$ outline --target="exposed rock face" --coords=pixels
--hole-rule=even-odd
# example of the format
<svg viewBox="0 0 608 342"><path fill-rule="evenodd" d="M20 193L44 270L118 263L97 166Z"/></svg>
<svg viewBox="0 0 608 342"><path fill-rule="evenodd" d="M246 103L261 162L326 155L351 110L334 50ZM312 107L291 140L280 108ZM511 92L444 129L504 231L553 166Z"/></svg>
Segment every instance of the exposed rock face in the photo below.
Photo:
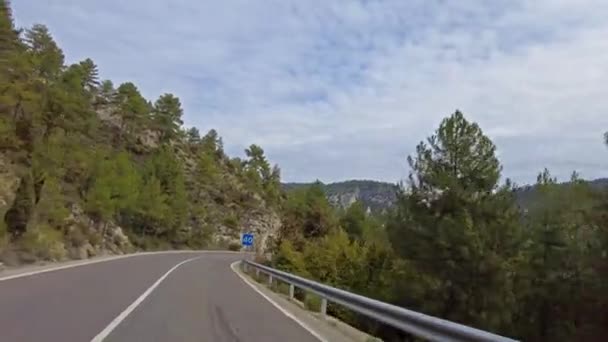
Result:
<svg viewBox="0 0 608 342"><path fill-rule="evenodd" d="M272 246L273 240L276 236L281 226L281 220L277 213L273 211L266 211L264 212L257 212L253 213L244 220L243 228L243 232L249 232L253 233L255 237L254 242L254 247L256 254L261 255L267 253Z"/></svg>
<svg viewBox="0 0 608 342"><path fill-rule="evenodd" d="M213 241L219 245L241 245L241 237L243 233L253 233L255 237L254 240L254 250L259 256L269 252L272 246L273 240L276 236L281 226L280 216L274 210L260 209L258 210L253 210L245 214L236 228L228 227L224 225L219 225L213 237Z"/></svg>
<svg viewBox="0 0 608 342"><path fill-rule="evenodd" d="M113 228L109 229L109 236L111 239L111 243L118 247L120 252L129 252L133 247L128 237L124 233L121 227L114 225L113 224ZM117 254L123 254L119 253Z"/></svg>
<svg viewBox="0 0 608 342"><path fill-rule="evenodd" d="M391 183L363 180L353 180L349 181L333 183L324 185L329 202L333 205L340 208L347 208L356 201L361 201L368 211L381 212L391 207L396 201L396 193L398 189L397 185ZM283 185L286 190L290 190L308 186L310 186L310 183L287 183Z"/></svg>
<svg viewBox="0 0 608 342"><path fill-rule="evenodd" d="M353 190L345 193L337 192L332 194L328 194L328 200L332 205L343 208L348 208L361 197L359 188L354 188Z"/></svg>
<svg viewBox="0 0 608 342"><path fill-rule="evenodd" d="M68 252L72 258L82 259L94 256L106 251L112 254L123 254L132 250L133 247L129 239L124 233L121 227L112 222L96 222L86 215L79 205L75 204L70 207L70 215L66 220L68 233L71 237L72 245Z"/></svg>
<svg viewBox="0 0 608 342"><path fill-rule="evenodd" d="M96 110L98 117L107 125L115 129L122 130L123 121L121 120L120 116L116 114L117 108L114 106L104 106ZM150 150L158 147L159 145L160 134L158 132L150 130L144 130L143 132L139 133L136 137L139 147L145 150Z"/></svg>

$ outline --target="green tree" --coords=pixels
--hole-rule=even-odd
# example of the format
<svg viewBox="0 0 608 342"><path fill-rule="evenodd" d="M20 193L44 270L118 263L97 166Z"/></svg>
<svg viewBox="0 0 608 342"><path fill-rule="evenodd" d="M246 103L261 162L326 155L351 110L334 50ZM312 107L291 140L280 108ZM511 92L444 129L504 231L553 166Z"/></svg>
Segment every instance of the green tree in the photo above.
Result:
<svg viewBox="0 0 608 342"><path fill-rule="evenodd" d="M201 146L202 150L214 156L214 159L220 159L224 157L223 143L221 138L215 129L211 129L208 133L203 136L201 140Z"/></svg>
<svg viewBox="0 0 608 342"><path fill-rule="evenodd" d="M324 189L323 184L317 181L310 187L294 191L288 194L286 201L282 205L282 224L277 242L279 244L286 240L290 241L297 250L302 250L306 240L320 238L326 235L337 228L338 222L335 212L327 200Z"/></svg>
<svg viewBox="0 0 608 342"><path fill-rule="evenodd" d="M558 184L546 168L537 178L536 197L526 216L526 230L529 234L529 242L526 249L527 263L520 273L522 285L518 293L521 297L521 320L518 324L526 340L535 341L555 340L553 341L586 340L592 338L588 334L595 324L599 326L595 315L589 315L589 308L595 307L599 299L592 294L597 293L600 282L599 275L594 268L594 254L598 246L597 227L588 220L595 206L595 202L592 190L589 185L579 179L577 174L573 173L571 180L565 184Z"/></svg>
<svg viewBox="0 0 608 342"><path fill-rule="evenodd" d="M424 301L418 305L421 310L448 319L495 331L509 331L515 310L515 303L512 285L513 265L518 256L520 240L519 235L518 214L510 184L501 187L498 183L501 167L495 155L495 146L483 133L477 124L468 122L459 111L444 120L435 134L417 146L415 157L408 158L411 169L408 185L400 194L395 214L387 226L396 250L423 276L432 280L433 287L425 289Z"/></svg>
<svg viewBox="0 0 608 342"><path fill-rule="evenodd" d="M183 114L180 99L171 94L164 94L155 102L152 117L156 128L160 133L161 141L165 141L170 140L176 137L183 122L181 118Z"/></svg>
<svg viewBox="0 0 608 342"><path fill-rule="evenodd" d="M195 127L191 127L191 128L187 130L186 134L188 143L193 146L197 146L200 144L201 140L200 134L199 130Z"/></svg>
<svg viewBox="0 0 608 342"><path fill-rule="evenodd" d="M95 104L97 107L105 105L110 105L115 103L117 94L112 81L108 80L101 81L101 83L97 92L97 96L95 102Z"/></svg>
<svg viewBox="0 0 608 342"><path fill-rule="evenodd" d="M165 196L165 205L170 209L166 214L166 222L165 232L172 234L183 226L187 218L188 206L183 167L178 159L176 159L168 146L164 146L157 151L146 163L144 173L144 180L154 179L160 182L161 191Z"/></svg>
<svg viewBox="0 0 608 342"><path fill-rule="evenodd" d="M215 160L213 155L210 155L208 152L202 151L197 154L197 158L196 171L197 180L199 184L205 186L213 184L217 179L219 175L220 170L216 160Z"/></svg>
<svg viewBox="0 0 608 342"><path fill-rule="evenodd" d="M273 257L273 261L274 267L282 270L302 276L310 276L306 270L307 265L303 257L302 253L296 250L290 240L284 240L279 245L276 253Z"/></svg>
<svg viewBox="0 0 608 342"><path fill-rule="evenodd" d="M257 179L262 180L270 175L270 166L264 154L264 150L258 145L252 144L249 148L245 150L245 153L248 158L246 162L247 169L253 174L252 177Z"/></svg>
<svg viewBox="0 0 608 342"><path fill-rule="evenodd" d="M280 195L280 169L275 165L272 169L264 154L264 150L258 145L252 144L249 148L245 150L245 153L248 158L245 162L245 170L246 179L251 189L255 191L263 191L265 198L270 205L278 203Z"/></svg>
<svg viewBox="0 0 608 342"><path fill-rule="evenodd" d="M99 81L98 67L89 57L79 63L82 70L82 86L87 92L92 93L96 91L100 84Z"/></svg>
<svg viewBox="0 0 608 342"><path fill-rule="evenodd" d="M65 221L69 214L69 210L66 208L67 202L58 180L53 178L49 178L45 180L44 186L41 190L40 196L40 200L36 208L36 223L41 225L45 224L54 229L59 230L63 228Z"/></svg>
<svg viewBox="0 0 608 342"><path fill-rule="evenodd" d="M120 85L117 90L116 99L118 103L117 113L121 120L122 130L126 131L128 135L136 134L141 131L148 122L149 106L147 102L133 83L128 82Z"/></svg>
<svg viewBox="0 0 608 342"><path fill-rule="evenodd" d="M7 0L0 0L0 63L5 62L8 57L6 54L9 52L14 51L19 43L18 31L15 30L14 22L11 9L10 4Z"/></svg>
<svg viewBox="0 0 608 342"><path fill-rule="evenodd" d="M138 172L127 153L123 152L98 163L95 172L91 181L92 185L88 191L87 196L87 209L90 214L99 221L106 222L117 217L119 214L134 210L138 197L141 184L141 180Z"/></svg>
<svg viewBox="0 0 608 342"><path fill-rule="evenodd" d="M98 221L109 221L115 213L116 209L116 205L112 199L112 189L111 178L106 176L100 176L95 180L93 185L87 194L86 203L86 207L88 214ZM108 165L104 165L101 169L108 169Z"/></svg>
<svg viewBox="0 0 608 342"><path fill-rule="evenodd" d="M315 238L324 236L337 227L337 219L333 210L326 197L324 187L321 182L317 181L311 186L306 193L306 216L304 221L303 232L305 238Z"/></svg>
<svg viewBox="0 0 608 342"><path fill-rule="evenodd" d="M62 51L58 46L52 37L47 27L43 25L37 24L25 31L25 41L29 49L34 65L34 69L37 76L40 77L47 82L57 79L60 75L64 64L64 56Z"/></svg>
<svg viewBox="0 0 608 342"><path fill-rule="evenodd" d="M19 38L19 32L15 30L9 1L2 0L0 4L0 126L3 130L2 141L8 148L22 153L26 159L30 157L38 134L36 130L34 116L40 104L40 86L34 76L34 57L26 51L26 47Z"/></svg>
<svg viewBox="0 0 608 342"><path fill-rule="evenodd" d="M145 181L139 193L138 204L136 208L136 219L132 227L136 233L144 235L153 236L157 237L166 233L170 208L167 204L167 196L162 189L161 182L153 176Z"/></svg>
<svg viewBox="0 0 608 342"><path fill-rule="evenodd" d="M92 126L92 122L97 119L90 107L90 97L84 87L85 79L86 76L81 65L75 64L68 67L65 71L61 73L57 82L48 85L44 93L42 111L40 118L44 128L44 138L46 141L55 129L61 129L68 134L72 134L76 132L88 134Z"/></svg>
<svg viewBox="0 0 608 342"><path fill-rule="evenodd" d="M356 201L348 207L343 217L341 218L340 223L342 227L352 239L360 239L363 235L365 231L369 229L368 226L369 225L364 205L361 201Z"/></svg>

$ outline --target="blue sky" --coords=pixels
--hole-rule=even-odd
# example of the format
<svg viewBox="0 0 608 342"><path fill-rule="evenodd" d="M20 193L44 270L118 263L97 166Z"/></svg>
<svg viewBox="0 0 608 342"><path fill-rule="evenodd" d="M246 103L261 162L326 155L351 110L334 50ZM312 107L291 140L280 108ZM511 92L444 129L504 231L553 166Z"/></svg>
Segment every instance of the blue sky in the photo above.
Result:
<svg viewBox="0 0 608 342"><path fill-rule="evenodd" d="M46 23L71 62L90 57L99 65L101 77L118 82L133 81L147 98L154 99L163 92L172 92L181 98L185 111L185 124L204 130L217 128L229 153L238 156L249 143L261 144L272 161L279 164L285 181L307 181L318 179L326 182L356 178L397 181L407 176L406 156L414 151L416 144L434 131L442 118L459 109L470 119L478 122L496 144L505 175L520 183L530 183L544 166L563 180L575 169L585 178L608 177L608 149L602 145L602 133L608 129L608 2L603 0L455 1L410 0L268 0L260 1L238 0L207 1L187 0L16 0L13 5L18 26Z"/></svg>

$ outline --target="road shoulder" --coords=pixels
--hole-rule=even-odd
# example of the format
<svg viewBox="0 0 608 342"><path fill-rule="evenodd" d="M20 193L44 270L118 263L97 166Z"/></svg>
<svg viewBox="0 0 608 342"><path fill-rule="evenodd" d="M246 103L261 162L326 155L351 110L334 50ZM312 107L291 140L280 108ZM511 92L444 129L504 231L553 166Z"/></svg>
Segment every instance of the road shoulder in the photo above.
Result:
<svg viewBox="0 0 608 342"><path fill-rule="evenodd" d="M362 342L381 341L350 326L330 316L323 319L320 314L309 311L303 308L303 304L296 301L290 301L288 297L282 294L273 291L264 285L257 282L247 274L243 272L239 265L240 262L236 262L231 265L232 270L245 282L249 285L286 315L295 321L308 331L320 341L344 342L351 341Z"/></svg>

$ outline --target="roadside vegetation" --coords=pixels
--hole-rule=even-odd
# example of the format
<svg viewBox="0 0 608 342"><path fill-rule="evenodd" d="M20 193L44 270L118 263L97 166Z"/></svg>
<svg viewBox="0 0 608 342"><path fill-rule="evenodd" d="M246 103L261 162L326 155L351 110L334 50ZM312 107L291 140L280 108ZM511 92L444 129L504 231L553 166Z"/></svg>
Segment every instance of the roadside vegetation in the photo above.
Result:
<svg viewBox="0 0 608 342"><path fill-rule="evenodd" d="M163 94L153 101L144 98L134 83L117 84L101 79L97 67L91 58L69 65L48 29L44 25L15 29L8 0L0 0L0 257L4 264L87 257L99 254L173 248L237 248L242 229L253 230L266 243L257 250L270 249L272 266L331 285L446 319L528 341L599 341L608 335L608 189L592 188L574 172L566 183L560 183L541 164L533 197L523 209L515 200L516 185L502 176L495 146L478 125L458 111L444 119L436 131L408 158L410 178L398 187L395 203L389 211L368 211L360 201L339 210L330 205L321 182L283 193L279 168L270 164L259 145L247 147L244 158L231 158L224 152L222 139L213 128L202 135L196 127L183 127L181 102L174 94ZM410 339L398 332L330 304L328 312L353 325L389 341Z"/></svg>
<svg viewBox="0 0 608 342"><path fill-rule="evenodd" d="M408 158L410 177L399 189L397 203L387 216L367 215L360 203L356 203L342 213L332 209L323 194L322 184L290 192L284 205L282 226L272 261L274 266L327 284L436 316L527 341L582 341L601 340L608 332L608 189L595 190L574 172L567 183L559 183L546 168L539 172L533 198L526 209L517 205L515 185L507 179L503 181L495 146L477 124L469 121L458 111L443 120L436 132L416 147L416 153ZM328 312L347 322L389 341L405 339L409 337L331 304Z"/></svg>

